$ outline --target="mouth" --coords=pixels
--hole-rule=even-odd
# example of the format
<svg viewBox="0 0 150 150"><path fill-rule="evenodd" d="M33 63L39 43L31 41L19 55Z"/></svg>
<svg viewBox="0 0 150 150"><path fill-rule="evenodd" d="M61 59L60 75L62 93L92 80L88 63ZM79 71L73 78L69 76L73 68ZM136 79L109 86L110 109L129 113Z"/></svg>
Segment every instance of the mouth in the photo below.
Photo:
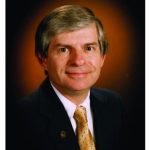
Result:
<svg viewBox="0 0 150 150"><path fill-rule="evenodd" d="M83 79L90 73L86 72L66 72L66 74L70 77L74 79Z"/></svg>

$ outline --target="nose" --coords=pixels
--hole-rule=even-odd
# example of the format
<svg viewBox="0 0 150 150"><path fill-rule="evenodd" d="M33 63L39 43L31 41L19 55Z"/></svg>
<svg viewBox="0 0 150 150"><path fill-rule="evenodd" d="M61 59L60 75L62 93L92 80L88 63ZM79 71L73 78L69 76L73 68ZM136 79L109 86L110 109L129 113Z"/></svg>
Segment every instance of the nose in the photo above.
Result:
<svg viewBox="0 0 150 150"><path fill-rule="evenodd" d="M85 57L86 57L83 51L84 50L74 50L74 52L73 50L70 58L70 61L71 65L77 66L81 66L84 65L85 61Z"/></svg>

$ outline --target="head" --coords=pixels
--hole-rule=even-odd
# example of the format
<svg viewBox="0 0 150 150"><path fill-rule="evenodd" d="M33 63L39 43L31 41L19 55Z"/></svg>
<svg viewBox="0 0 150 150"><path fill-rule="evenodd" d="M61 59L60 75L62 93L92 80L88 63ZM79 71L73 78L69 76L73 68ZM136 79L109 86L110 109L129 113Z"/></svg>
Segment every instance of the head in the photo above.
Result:
<svg viewBox="0 0 150 150"><path fill-rule="evenodd" d="M97 30L98 36L98 40L100 48L100 50L103 55L106 54L108 46L107 40L105 36L104 30L101 22L94 14L89 8L83 7L76 5L65 5L58 8L57 8L51 12L42 20L37 29L36 35L35 38L35 53L40 62L42 60L40 59L47 57L48 49L52 39L55 35L63 32L67 32L77 30L85 27L93 23L95 24Z"/></svg>
<svg viewBox="0 0 150 150"><path fill-rule="evenodd" d="M104 57L107 51L107 41L104 32L103 27L100 21L89 8L82 7L77 5L66 5L55 9L47 16L43 19L39 25L36 33L35 42L35 52L37 57L41 63L48 75L51 82L62 92L67 91L81 91L88 90L97 80L99 76L100 72L104 59Z"/></svg>

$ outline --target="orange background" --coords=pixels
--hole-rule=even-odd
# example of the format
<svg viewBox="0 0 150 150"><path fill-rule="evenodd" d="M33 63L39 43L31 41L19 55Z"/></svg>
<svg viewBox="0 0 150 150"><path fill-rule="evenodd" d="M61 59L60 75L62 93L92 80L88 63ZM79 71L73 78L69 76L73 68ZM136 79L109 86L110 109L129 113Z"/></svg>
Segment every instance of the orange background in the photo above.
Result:
<svg viewBox="0 0 150 150"><path fill-rule="evenodd" d="M130 87L132 83L132 76L134 68L135 55L136 45L135 41L136 39L135 35L134 24L132 20L125 10L123 10L121 6L117 3L103 2L90 1L86 2L82 1L72 0L71 4L78 4L91 8L98 17L102 22L108 39L109 45L109 49L104 66L102 70L101 76L95 86L100 87L108 88L119 92L120 93L125 95L129 91L128 87ZM59 6L66 4L70 4L71 3L67 0L62 1L64 2L57 1L53 2L42 3L34 8L33 12L30 16L25 19L24 24L21 29L17 36L17 40L16 41L15 46L17 50L17 55L15 60L17 65L16 66L15 84L18 88L21 95L27 95L32 92L36 88L37 88L42 81L45 77L44 72L42 68L38 62L34 54L34 36L38 25L42 18L47 14L53 9Z"/></svg>

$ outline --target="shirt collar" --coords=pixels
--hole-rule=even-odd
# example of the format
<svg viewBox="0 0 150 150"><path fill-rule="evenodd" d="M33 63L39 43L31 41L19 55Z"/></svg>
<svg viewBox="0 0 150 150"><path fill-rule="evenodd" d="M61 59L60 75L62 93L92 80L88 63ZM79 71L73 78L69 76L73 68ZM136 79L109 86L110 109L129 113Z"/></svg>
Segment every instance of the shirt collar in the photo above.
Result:
<svg viewBox="0 0 150 150"><path fill-rule="evenodd" d="M56 89L52 83L51 84L51 85L57 95L62 103L70 119L73 118L74 113L76 109L77 105L76 105L70 101L70 100L65 97ZM86 109L88 113L90 110L90 91L89 91L87 96L83 102L84 103L82 103L78 106L84 106Z"/></svg>

